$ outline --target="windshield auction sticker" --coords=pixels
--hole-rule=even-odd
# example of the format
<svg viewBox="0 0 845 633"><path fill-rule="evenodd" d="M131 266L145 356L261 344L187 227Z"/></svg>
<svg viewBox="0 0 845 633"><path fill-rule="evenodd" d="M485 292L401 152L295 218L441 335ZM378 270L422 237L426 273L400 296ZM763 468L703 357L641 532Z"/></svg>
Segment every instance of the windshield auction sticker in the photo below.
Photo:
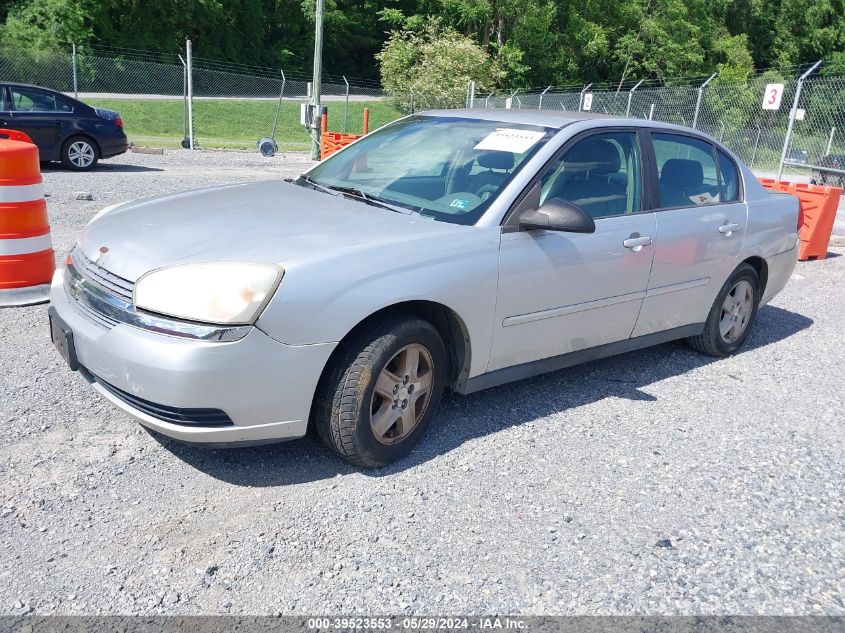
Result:
<svg viewBox="0 0 845 633"><path fill-rule="evenodd" d="M516 154L522 154L532 147L546 133L537 131L506 128L499 128L480 141L474 148L476 150L499 151L510 152Z"/></svg>

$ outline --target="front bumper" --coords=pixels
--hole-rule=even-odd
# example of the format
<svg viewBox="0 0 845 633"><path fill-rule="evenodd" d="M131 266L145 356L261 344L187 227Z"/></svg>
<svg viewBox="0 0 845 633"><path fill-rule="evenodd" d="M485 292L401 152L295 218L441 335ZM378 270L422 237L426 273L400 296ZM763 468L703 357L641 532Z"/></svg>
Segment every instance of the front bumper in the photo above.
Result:
<svg viewBox="0 0 845 633"><path fill-rule="evenodd" d="M272 339L256 327L240 340L229 342L194 340L161 334L122 323L109 327L97 322L81 310L65 291L64 269L55 273L51 289L51 302L58 315L72 329L74 346L83 374L101 395L148 427L165 435L184 441L220 444L251 443L293 439L305 435L312 401L320 375L336 343L298 346L287 345ZM218 410L224 412L232 424L211 426L194 423L174 423L149 414L157 408L165 410Z"/></svg>

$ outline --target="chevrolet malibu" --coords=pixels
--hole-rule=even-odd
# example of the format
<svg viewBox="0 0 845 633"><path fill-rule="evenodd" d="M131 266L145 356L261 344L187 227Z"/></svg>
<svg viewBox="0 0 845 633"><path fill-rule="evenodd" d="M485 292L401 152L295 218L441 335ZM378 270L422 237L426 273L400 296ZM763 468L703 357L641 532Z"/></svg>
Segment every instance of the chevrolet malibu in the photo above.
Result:
<svg viewBox="0 0 845 633"><path fill-rule="evenodd" d="M758 310L785 286L796 264L798 201L789 195L768 193L734 154L715 140L692 130L662 123L560 111L433 111L406 117L361 139L291 181L276 180L215 187L129 202L102 209L88 225L52 282L51 336L62 357L102 395L152 430L179 440L216 445L262 443L303 437L311 424L329 447L354 464L378 468L408 453L429 427L445 389L468 393L606 356L683 338L698 352L721 357L736 353L748 336Z"/></svg>

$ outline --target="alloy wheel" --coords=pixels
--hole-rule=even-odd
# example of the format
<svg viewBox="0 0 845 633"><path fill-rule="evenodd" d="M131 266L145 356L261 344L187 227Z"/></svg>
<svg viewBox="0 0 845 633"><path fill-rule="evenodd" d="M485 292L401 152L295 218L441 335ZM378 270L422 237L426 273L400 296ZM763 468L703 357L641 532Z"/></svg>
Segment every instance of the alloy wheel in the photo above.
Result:
<svg viewBox="0 0 845 633"><path fill-rule="evenodd" d="M88 142L79 140L72 143L68 149L68 158L73 165L80 168L87 168L92 164L95 158L95 150Z"/></svg>
<svg viewBox="0 0 845 633"><path fill-rule="evenodd" d="M747 328L753 311L754 303L754 291L751 283L744 279L737 282L731 289L726 296L722 307L719 326L721 336L724 341L729 344L733 343L739 339Z"/></svg>
<svg viewBox="0 0 845 633"><path fill-rule="evenodd" d="M425 414L431 399L434 366L430 352L421 344L410 344L401 348L382 369L378 376L373 393L370 410L370 424L374 436L381 444L394 444L407 437L420 422Z"/></svg>

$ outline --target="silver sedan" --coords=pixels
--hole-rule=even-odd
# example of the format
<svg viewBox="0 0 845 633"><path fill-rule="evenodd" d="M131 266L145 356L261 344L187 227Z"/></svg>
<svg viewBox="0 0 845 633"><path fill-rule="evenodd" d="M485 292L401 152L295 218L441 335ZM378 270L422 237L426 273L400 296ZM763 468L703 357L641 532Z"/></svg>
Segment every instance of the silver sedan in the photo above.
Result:
<svg viewBox="0 0 845 633"><path fill-rule="evenodd" d="M407 117L364 137L294 180L222 186L140 200L103 209L89 224L53 281L50 315L53 340L62 356L102 395L150 429L180 440L220 445L269 442L302 437L311 423L327 446L355 464L376 468L404 456L420 439L436 413L444 389L467 393L618 353L685 337L698 352L726 357L741 348L760 308L785 286L796 263L798 200L766 192L737 156L713 139L686 128L655 122L551 111L430 111Z"/></svg>

